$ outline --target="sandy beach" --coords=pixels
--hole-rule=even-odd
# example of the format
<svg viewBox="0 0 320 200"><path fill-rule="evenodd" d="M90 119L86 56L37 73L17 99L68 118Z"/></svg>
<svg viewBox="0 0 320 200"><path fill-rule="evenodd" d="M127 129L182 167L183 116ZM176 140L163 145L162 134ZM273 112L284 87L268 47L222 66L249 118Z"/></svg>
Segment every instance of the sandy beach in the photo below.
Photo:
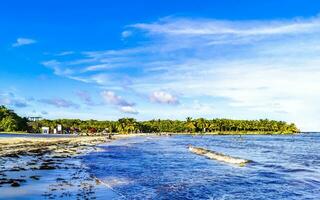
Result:
<svg viewBox="0 0 320 200"><path fill-rule="evenodd" d="M80 155L88 153L92 151L100 151L96 145L112 141L104 136L99 136L95 137L55 137L51 138L23 137L6 137L0 138L0 186L1 194L0 199L29 199L33 198L48 199L105 199L116 198L117 194L110 189L101 184L97 179L86 172L86 167L81 161ZM119 135L112 138L118 139L136 136L138 135Z"/></svg>

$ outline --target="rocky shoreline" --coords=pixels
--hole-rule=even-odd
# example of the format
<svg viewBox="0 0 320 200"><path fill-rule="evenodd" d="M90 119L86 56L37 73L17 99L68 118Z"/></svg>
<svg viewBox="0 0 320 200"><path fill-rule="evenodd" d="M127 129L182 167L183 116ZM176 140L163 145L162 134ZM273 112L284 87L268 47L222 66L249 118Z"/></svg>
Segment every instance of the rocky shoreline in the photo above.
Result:
<svg viewBox="0 0 320 200"><path fill-rule="evenodd" d="M92 147L98 144L103 143L109 141L106 137L100 136L95 137L74 137L52 138L26 138L20 137L4 138L0 138L0 157L18 157L22 155L38 156L45 154L54 154L57 156L66 156L81 153L81 151L89 147Z"/></svg>
<svg viewBox="0 0 320 200"><path fill-rule="evenodd" d="M109 196L114 194L101 186L99 182L86 171L86 166L84 166L79 155L98 150L97 144L105 143L111 141L102 136L97 137L74 137L52 138L32 138L16 137L0 138L0 188L1 194L0 199L23 199L27 198L54 199L97 199L97 195ZM36 186L41 184L41 187Z"/></svg>

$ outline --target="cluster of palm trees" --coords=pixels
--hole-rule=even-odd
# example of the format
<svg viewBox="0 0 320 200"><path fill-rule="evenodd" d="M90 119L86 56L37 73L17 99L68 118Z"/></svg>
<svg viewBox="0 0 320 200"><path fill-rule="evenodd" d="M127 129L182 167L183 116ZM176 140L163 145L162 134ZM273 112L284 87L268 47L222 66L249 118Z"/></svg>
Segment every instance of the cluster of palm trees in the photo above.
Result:
<svg viewBox="0 0 320 200"><path fill-rule="evenodd" d="M298 128L293 124L288 124L283 121L278 121L265 119L255 120L242 120L220 119L215 119L209 120L201 118L194 120L189 117L186 120L186 126L190 132L267 132L286 133L299 132Z"/></svg>
<svg viewBox="0 0 320 200"><path fill-rule="evenodd" d="M93 134L105 132L114 133L162 133L166 132L177 133L215 133L219 134L238 133L295 133L300 131L294 124L289 124L285 122L265 119L261 120L243 120L221 119L205 119L203 118L193 119L189 117L184 120L160 120L162 119L143 121L138 121L133 118L123 118L116 121L107 121L87 120L83 121L78 119L40 120L42 121L32 122L30 125L32 132L39 132L42 126L47 126L53 129L59 124L63 126L63 128L69 132L89 132Z"/></svg>

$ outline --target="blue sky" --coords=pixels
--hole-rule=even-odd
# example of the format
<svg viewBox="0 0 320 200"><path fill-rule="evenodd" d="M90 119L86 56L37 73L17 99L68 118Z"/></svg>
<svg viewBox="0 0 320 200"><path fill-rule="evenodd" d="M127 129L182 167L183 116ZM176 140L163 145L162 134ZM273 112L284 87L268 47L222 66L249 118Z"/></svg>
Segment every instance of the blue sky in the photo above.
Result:
<svg viewBox="0 0 320 200"><path fill-rule="evenodd" d="M48 118L115 119L122 117L133 117L141 120L159 118L184 119L188 117L251 119L267 118L295 122L303 130L320 130L320 123L316 116L320 111L320 32L319 1L278 0L258 1L251 0L197 1L186 0L132 1L100 1L96 0L86 1L12 1L1 1L0 8L0 103L8 106L24 116L40 116Z"/></svg>

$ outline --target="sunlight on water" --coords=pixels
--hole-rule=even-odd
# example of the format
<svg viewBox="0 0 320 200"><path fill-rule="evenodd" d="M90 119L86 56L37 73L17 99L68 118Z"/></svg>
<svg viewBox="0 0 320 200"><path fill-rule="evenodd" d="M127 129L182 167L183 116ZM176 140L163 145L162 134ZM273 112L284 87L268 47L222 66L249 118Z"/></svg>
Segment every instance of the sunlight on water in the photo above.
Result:
<svg viewBox="0 0 320 200"><path fill-rule="evenodd" d="M107 184L112 185L112 188L124 197L132 199L239 199L314 199L320 198L320 147L320 135L312 134L308 135L282 136L199 136L195 137L189 136L157 137L140 137L121 140L101 146L103 152L98 152L85 156L84 159L91 173ZM186 147L190 144L207 148L215 151L255 161L244 167L233 166L190 153Z"/></svg>

